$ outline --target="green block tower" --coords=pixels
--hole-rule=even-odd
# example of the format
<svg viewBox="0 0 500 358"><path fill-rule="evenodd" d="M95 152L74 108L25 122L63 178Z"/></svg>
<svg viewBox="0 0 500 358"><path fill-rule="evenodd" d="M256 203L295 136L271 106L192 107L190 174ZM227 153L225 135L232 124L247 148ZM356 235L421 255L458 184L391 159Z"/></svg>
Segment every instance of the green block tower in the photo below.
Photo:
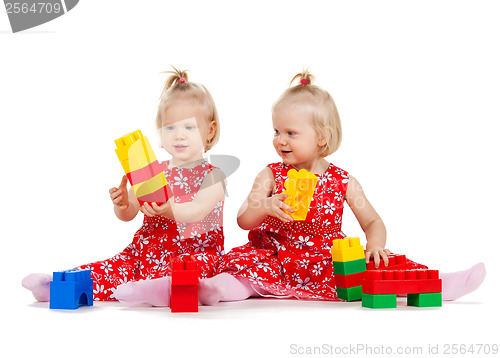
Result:
<svg viewBox="0 0 500 358"><path fill-rule="evenodd" d="M333 245L331 250L338 297L343 300L348 301L360 300L362 297L362 281L366 268L365 254L363 247L360 243L360 239L358 237L354 238L346 238L333 240Z"/></svg>

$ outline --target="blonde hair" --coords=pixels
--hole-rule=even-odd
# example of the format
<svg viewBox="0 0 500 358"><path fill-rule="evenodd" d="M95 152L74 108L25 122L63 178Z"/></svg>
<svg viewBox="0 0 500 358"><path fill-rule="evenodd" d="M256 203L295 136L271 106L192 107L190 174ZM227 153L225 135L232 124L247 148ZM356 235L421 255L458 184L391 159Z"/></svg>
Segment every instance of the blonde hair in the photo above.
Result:
<svg viewBox="0 0 500 358"><path fill-rule="evenodd" d="M303 111L311 115L312 125L318 138L324 138L327 143L320 148L320 156L325 157L335 152L340 146L342 138L342 131L340 119L336 105L331 95L326 91L318 86L312 84L315 78L307 69L293 77L288 88L273 105L272 110L272 115L274 119L278 112L288 111L292 112L297 111ZM299 85L292 86L293 82L299 78Z"/></svg>
<svg viewBox="0 0 500 358"><path fill-rule="evenodd" d="M213 137L205 143L205 152L212 148L218 141L220 134L220 127L218 113L213 99L206 87L200 84L188 81L188 76L186 71L182 71L172 66L174 71L167 71L161 72L173 74L166 80L161 94L159 98L160 102L158 108L156 119L156 128L159 129L162 127L162 119L167 109L179 100L186 100L192 103L192 105L202 110L207 117L209 123L215 122L215 131Z"/></svg>

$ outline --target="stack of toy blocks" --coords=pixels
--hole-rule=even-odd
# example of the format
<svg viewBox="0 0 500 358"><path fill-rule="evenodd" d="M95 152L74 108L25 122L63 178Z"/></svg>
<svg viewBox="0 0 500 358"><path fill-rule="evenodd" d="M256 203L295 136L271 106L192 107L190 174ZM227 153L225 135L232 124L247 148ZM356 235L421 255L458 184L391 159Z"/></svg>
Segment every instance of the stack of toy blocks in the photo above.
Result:
<svg viewBox="0 0 500 358"><path fill-rule="evenodd" d="M171 291L170 304L171 312L198 312L198 295L199 273L196 260L192 257L186 254L185 256L173 258L171 261L172 269L171 280Z"/></svg>
<svg viewBox="0 0 500 358"><path fill-rule="evenodd" d="M291 207L295 210L292 212L285 211L295 220L305 220L310 206L318 179L315 174L304 169L298 171L294 169L290 169L287 173L288 178L284 184L285 189L284 193L286 193L287 197L284 202Z"/></svg>
<svg viewBox="0 0 500 358"><path fill-rule="evenodd" d="M331 251L338 298L348 301L358 300L362 298L362 282L366 269L365 253L363 247L360 243L360 238L346 238L333 240L333 245Z"/></svg>
<svg viewBox="0 0 500 358"><path fill-rule="evenodd" d="M91 272L88 268L87 270L70 270L54 272L53 275L53 279L50 283L50 309L69 309L71 310L78 309L80 305L93 306L93 281L91 278Z"/></svg>
<svg viewBox="0 0 500 358"><path fill-rule="evenodd" d="M114 141L117 147L115 151L119 159L138 200L141 205L145 202L160 204L167 201L171 194L171 192L161 167L157 160L155 155L147 138L143 136L139 129L120 138Z"/></svg>
<svg viewBox="0 0 500 358"><path fill-rule="evenodd" d="M405 270L371 270L366 272L362 287L362 306L370 308L396 308L397 304L396 297L397 294L407 294L407 304L411 306L424 307L436 307L442 305L442 283L437 270L417 269Z"/></svg>

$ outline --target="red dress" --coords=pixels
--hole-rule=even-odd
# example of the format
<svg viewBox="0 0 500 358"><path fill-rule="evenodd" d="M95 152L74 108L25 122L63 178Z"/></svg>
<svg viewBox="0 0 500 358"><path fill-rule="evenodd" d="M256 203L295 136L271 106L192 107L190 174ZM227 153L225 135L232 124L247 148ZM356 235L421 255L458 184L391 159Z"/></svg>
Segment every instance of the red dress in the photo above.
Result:
<svg viewBox="0 0 500 358"><path fill-rule="evenodd" d="M268 216L261 225L249 231L249 243L233 249L222 258L217 273L226 272L249 281L257 291L264 296L285 297L294 297L304 299L329 300L339 300L336 293L331 254L332 240L346 237L341 230L342 218L345 196L349 180L349 174L331 163L325 173L318 176L318 181L306 220L284 223L278 219ZM272 170L275 181L275 194L283 193L288 170L293 168L285 163L274 163L267 166Z"/></svg>
<svg viewBox="0 0 500 358"><path fill-rule="evenodd" d="M164 277L171 274L170 257L192 254L197 259L201 278L210 277L214 275L220 259L224 252L223 219L223 204L221 200L214 208L202 221L188 224L180 223L162 216L149 217L144 215L143 225L135 234L132 242L121 252L109 259L80 266L80 270L90 268L92 277L94 281L94 300L108 301L115 299L111 296L118 285L131 281ZM180 203L192 201L207 175L216 168L204 160L202 163L190 168L167 168L168 162L161 163L164 167L164 173L173 192L175 202Z"/></svg>

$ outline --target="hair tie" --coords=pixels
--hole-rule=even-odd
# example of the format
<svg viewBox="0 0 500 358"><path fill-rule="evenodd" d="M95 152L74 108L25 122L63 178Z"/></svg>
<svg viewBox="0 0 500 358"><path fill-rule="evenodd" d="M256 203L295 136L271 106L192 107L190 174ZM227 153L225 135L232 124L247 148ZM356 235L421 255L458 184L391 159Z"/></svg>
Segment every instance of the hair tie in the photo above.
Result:
<svg viewBox="0 0 500 358"><path fill-rule="evenodd" d="M180 83L185 83L186 81L187 80L183 77L180 77L178 81Z"/></svg>
<svg viewBox="0 0 500 358"><path fill-rule="evenodd" d="M307 79L303 78L302 78L300 82L302 85L307 85L308 83L307 84Z"/></svg>

